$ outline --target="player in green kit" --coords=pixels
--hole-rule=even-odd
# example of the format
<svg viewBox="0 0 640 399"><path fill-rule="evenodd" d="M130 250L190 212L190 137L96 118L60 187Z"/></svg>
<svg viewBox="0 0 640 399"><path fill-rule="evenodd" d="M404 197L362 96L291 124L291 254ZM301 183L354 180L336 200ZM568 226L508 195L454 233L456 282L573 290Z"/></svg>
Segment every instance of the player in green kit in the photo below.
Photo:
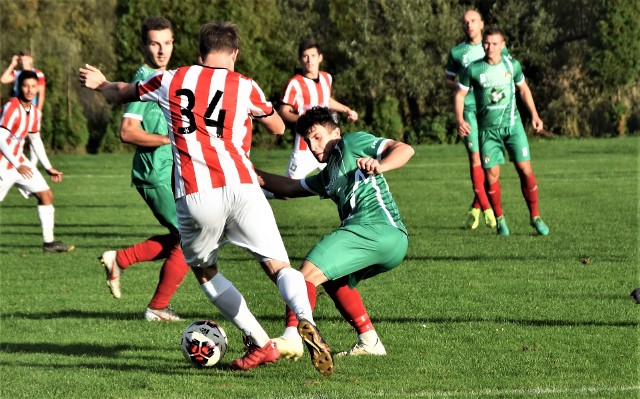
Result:
<svg viewBox="0 0 640 399"><path fill-rule="evenodd" d="M459 87L455 97L455 110L459 135L466 136L473 130L464 117L465 100L472 87L476 103L481 146L480 150L483 167L486 171L488 188L487 192L497 218L497 231L499 235L507 237L510 233L502 209L499 183L500 167L505 161L504 150L508 152L510 159L514 164L520 179L522 193L529 209L531 224L539 235L548 235L549 228L540 217L538 207L538 185L532 169L528 140L516 104L515 93L517 89L532 118L532 126L537 133L543 130L543 123L538 115L532 95L523 75L521 64L517 60L502 55L505 44L504 35L501 29L496 27L485 30L483 37L483 44L486 55L482 59L472 63L462 71L459 80Z"/></svg>
<svg viewBox="0 0 640 399"><path fill-rule="evenodd" d="M178 233L176 207L172 187L173 158L166 120L161 109L156 103L146 102L132 102L127 105L124 113L120 132L121 140L137 146L132 164L131 185L136 188L160 224L169 230L167 234L153 236L144 241L118 251L107 251L99 258L106 271L108 287L115 298L121 298L120 280L123 271L133 264L146 261L165 259L160 272L160 276L156 291L143 316L150 321L177 321L181 319L169 306L171 298L189 270L180 246L180 238ZM141 31L141 49L144 55L144 64L137 70L132 81L137 82L142 81L159 71L165 70L171 57L173 46L173 32L171 22L161 17L151 17L143 21Z"/></svg>
<svg viewBox="0 0 640 399"><path fill-rule="evenodd" d="M300 117L296 126L297 133L303 136L315 158L327 166L318 174L300 179L292 179L257 170L264 188L282 197L288 198L318 195L322 198L330 198L336 203L341 221L340 227L324 237L310 250L302 264L301 271L305 278L310 302L315 307L316 289L317 285L332 285L338 283L347 288L354 288L360 281L397 267L405 257L408 245L407 231L383 173L403 166L414 154L413 148L409 145L363 132L356 132L342 136L336 112L324 107L313 107ZM374 354L385 355L384 349L374 331L359 334L358 342L348 351L340 353L344 355ZM289 313L287 320L293 317Z"/></svg>
<svg viewBox="0 0 640 399"><path fill-rule="evenodd" d="M465 98L464 118L471 127L471 131L462 139L468 154L472 186L474 193L474 199L468 215L467 226L474 231L479 225L481 211L484 215L485 224L492 228L496 228L496 220L485 190L485 176L480 157L480 146L478 132L478 126L476 118L476 106L474 96L470 95ZM456 91L458 87L456 78L461 72L465 68L472 62L483 58L485 54L482 42L482 31L484 27L484 22L479 12L475 10L467 10L462 17L462 27L466 39L451 49L445 71L445 84ZM506 46L503 50L503 56L509 56Z"/></svg>

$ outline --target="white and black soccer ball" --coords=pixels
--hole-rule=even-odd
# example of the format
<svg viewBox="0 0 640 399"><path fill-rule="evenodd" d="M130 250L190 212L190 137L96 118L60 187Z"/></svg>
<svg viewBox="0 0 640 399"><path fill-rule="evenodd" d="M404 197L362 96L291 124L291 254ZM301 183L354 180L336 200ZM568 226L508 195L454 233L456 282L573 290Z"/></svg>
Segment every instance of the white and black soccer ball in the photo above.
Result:
<svg viewBox="0 0 640 399"><path fill-rule="evenodd" d="M219 362L225 355L227 348L227 337L223 329L216 323L212 321L203 320L196 321L189 325L183 332L180 343L181 349L186 360L198 367L208 367L213 366Z"/></svg>

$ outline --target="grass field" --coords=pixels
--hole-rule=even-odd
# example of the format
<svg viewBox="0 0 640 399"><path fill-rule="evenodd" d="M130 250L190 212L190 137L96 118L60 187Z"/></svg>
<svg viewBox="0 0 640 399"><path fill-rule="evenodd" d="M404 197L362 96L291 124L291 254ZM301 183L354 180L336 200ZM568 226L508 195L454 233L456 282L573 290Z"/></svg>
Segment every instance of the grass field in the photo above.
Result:
<svg viewBox="0 0 640 399"><path fill-rule="evenodd" d="M248 372L229 372L228 363L242 354L241 336L206 299L190 274L172 300L172 307L187 321L174 323L150 323L141 317L156 285L160 262L134 265L123 276L123 299L115 300L109 295L97 257L106 249L119 249L162 231L129 182L130 154L52 157L53 165L65 172L65 182L52 186L56 198L56 238L78 246L72 254L42 254L40 229L34 199L26 201L13 189L0 207L0 398L479 398L627 398L640 396L639 308L628 295L640 282L638 248L639 137L622 139L533 141L531 146L539 185L542 215L551 228L549 237L535 237L512 165L503 168L502 187L504 207L512 235L503 239L484 226L474 232L461 229L472 195L462 146L420 146L407 166L386 174L411 234L407 259L395 270L362 283L359 288L389 355L385 357L337 359L335 375L325 378L315 372L306 354L299 362L284 361ZM332 202L310 198L271 202L293 264L298 266L309 248L339 222ZM245 252L226 246L221 253L220 270L243 292L250 307L269 333L277 337L282 332L284 306L274 286ZM229 335L229 350L219 367L203 370L192 368L183 359L178 345L181 332L192 320L217 320ZM326 295L319 296L315 319L333 350L346 350L357 338ZM253 151L255 165L282 173L287 163L288 151Z"/></svg>

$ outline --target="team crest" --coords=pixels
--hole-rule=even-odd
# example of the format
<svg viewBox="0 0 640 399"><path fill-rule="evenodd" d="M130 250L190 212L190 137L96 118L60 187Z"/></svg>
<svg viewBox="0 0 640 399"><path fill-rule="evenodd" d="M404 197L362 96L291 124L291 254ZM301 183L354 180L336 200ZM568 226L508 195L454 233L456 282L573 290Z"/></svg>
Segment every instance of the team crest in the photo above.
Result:
<svg viewBox="0 0 640 399"><path fill-rule="evenodd" d="M491 91L490 95L491 99L491 103L494 104L499 102L503 99L505 98L504 92L500 89L494 87Z"/></svg>
<svg viewBox="0 0 640 399"><path fill-rule="evenodd" d="M490 158L489 156L485 156L484 159L484 164L488 164L490 162Z"/></svg>

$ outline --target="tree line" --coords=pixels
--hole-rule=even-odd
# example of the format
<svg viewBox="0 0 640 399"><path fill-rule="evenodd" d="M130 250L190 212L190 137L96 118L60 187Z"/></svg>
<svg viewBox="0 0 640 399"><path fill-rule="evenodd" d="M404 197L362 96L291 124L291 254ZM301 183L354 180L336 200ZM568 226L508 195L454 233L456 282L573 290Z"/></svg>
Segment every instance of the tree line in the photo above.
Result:
<svg viewBox="0 0 640 399"><path fill-rule="evenodd" d="M499 25L506 33L510 53L521 62L548 135L570 137L605 137L640 133L640 27L634 19L640 12L639 0L235 0L180 0L0 0L0 68L5 69L16 52L28 48L34 56L34 65L47 76L47 91L42 130L46 145L53 150L78 153L126 150L117 137L123 107L106 103L100 96L78 86L76 69L86 63L98 66L110 80L129 81L142 61L139 45L140 22L148 16L162 15L174 24L175 44L170 68L196 63L199 25L214 20L229 20L239 25L242 42L236 70L254 78L273 102L277 102L288 78L292 76L297 60L298 40L311 37L319 41L325 58L321 68L334 76L334 97L359 112L360 120L345 130L363 130L412 143L449 143L457 141L453 108L453 92L444 85L444 69L450 48L464 39L460 19L466 9L475 8L483 15L486 25ZM254 145L264 147L289 146L293 137L273 137L256 130ZM10 87L1 87L2 102L8 99ZM525 108L520 109L524 119L529 119Z"/></svg>

